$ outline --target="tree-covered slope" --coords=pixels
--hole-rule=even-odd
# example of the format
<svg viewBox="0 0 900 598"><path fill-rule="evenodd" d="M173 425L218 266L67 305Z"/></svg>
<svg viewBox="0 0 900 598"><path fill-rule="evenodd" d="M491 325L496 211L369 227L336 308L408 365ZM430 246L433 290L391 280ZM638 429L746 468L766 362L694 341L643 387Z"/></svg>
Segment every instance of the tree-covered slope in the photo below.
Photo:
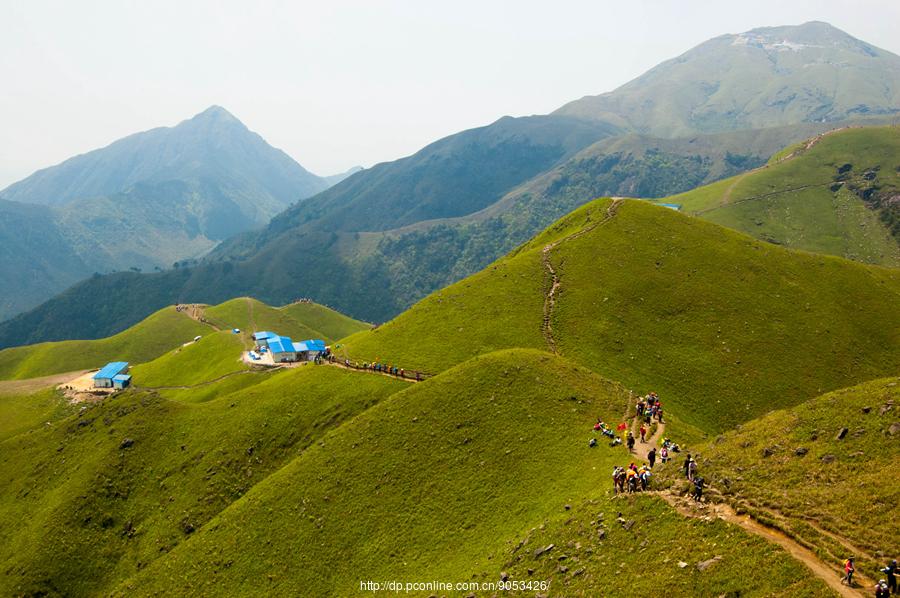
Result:
<svg viewBox="0 0 900 598"><path fill-rule="evenodd" d="M45 207L0 200L0 278L3 282L3 289L0 293L0 321L32 308L92 273L91 269L81 258Z"/></svg>
<svg viewBox="0 0 900 598"><path fill-rule="evenodd" d="M474 276L431 295L394 320L373 331L359 333L346 340L347 354L359 360L379 360L434 373L484 352L511 346L547 347L542 331L546 295L552 284L546 260L555 268L559 284L549 316L555 344L563 355L631 388L650 384L669 397L668 408L680 418L708 431L721 430L760 415L775 406L790 406L827 391L895 372L900 365L900 272L826 256L795 252L641 201L624 201L608 217L609 200L594 202L569 215L512 254Z"/></svg>
<svg viewBox="0 0 900 598"><path fill-rule="evenodd" d="M565 105L554 113L610 122L646 134L669 137L820 121L835 122L862 115L895 114L900 110L900 57L855 38L827 23L810 22L797 26L768 27L713 38L677 57L662 63L616 90L596 96L589 96Z"/></svg>

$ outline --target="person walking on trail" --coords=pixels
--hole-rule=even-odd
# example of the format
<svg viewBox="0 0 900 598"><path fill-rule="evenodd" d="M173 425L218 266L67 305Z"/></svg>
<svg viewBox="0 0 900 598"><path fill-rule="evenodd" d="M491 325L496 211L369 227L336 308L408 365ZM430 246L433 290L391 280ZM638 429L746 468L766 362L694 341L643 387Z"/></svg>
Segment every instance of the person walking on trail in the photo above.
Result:
<svg viewBox="0 0 900 598"><path fill-rule="evenodd" d="M660 452L661 462L664 464L668 462L669 458L669 454L667 446L663 445Z"/></svg>
<svg viewBox="0 0 900 598"><path fill-rule="evenodd" d="M635 438L632 432L629 431L627 437L627 445L629 452L634 452Z"/></svg>
<svg viewBox="0 0 900 598"><path fill-rule="evenodd" d="M693 481L696 475L697 467L697 461L692 458L689 464L688 469L688 480Z"/></svg>
<svg viewBox="0 0 900 598"><path fill-rule="evenodd" d="M646 442L646 436L647 430L646 425L642 424L639 430L641 440L642 444Z"/></svg>
<svg viewBox="0 0 900 598"><path fill-rule="evenodd" d="M702 498L703 490L705 482L703 478L698 476L693 481L694 490L693 491L693 497L697 502L701 502Z"/></svg>
<svg viewBox="0 0 900 598"><path fill-rule="evenodd" d="M875 598L887 598L891 595L891 591L888 586L888 582L882 578L875 586Z"/></svg>
<svg viewBox="0 0 900 598"><path fill-rule="evenodd" d="M897 576L898 570L898 564L896 558L884 568L880 571L886 574L886 580L887 586L891 594L897 594L898 590Z"/></svg>
<svg viewBox="0 0 900 598"><path fill-rule="evenodd" d="M685 477L689 478L690 468L690 463L692 459L691 454L687 454L685 460L683 464L683 470Z"/></svg>
<svg viewBox="0 0 900 598"><path fill-rule="evenodd" d="M656 448L654 447L649 451L647 456L650 468L653 468L655 464L656 460Z"/></svg>
<svg viewBox="0 0 900 598"><path fill-rule="evenodd" d="M852 587L853 583L852 579L855 572L855 568L852 556L844 561L844 570L845 574L841 581L842 584L846 582L846 585Z"/></svg>

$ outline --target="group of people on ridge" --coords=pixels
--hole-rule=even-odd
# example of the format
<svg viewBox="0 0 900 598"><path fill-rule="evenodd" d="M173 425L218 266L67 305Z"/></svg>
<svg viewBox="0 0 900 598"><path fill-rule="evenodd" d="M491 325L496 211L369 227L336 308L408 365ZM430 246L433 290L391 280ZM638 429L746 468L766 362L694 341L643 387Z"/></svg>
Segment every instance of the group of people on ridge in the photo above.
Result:
<svg viewBox="0 0 900 598"><path fill-rule="evenodd" d="M898 565L896 558L885 567L878 571L885 574L885 578L879 580L876 584L874 589L876 598L887 598L898 593L898 585L897 581ZM841 583L853 587L853 577L855 573L855 566L853 557L848 557L843 563L844 575L841 580Z"/></svg>

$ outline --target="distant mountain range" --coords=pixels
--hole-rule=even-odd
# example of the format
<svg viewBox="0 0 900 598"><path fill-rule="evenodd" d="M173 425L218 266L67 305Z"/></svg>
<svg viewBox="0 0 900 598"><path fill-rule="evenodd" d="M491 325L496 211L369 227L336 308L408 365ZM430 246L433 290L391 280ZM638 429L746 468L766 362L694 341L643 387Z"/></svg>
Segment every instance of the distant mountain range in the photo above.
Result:
<svg viewBox="0 0 900 598"><path fill-rule="evenodd" d="M94 272L171 267L174 261L200 257L224 238L267 224L270 218L291 204L324 190L347 175L322 178L308 172L285 153L271 146L222 107L214 106L174 127L162 127L133 135L38 172L0 191L3 213L16 212L19 226L41 234L20 236L13 230L0 235L0 247L8 248L0 262L4 280L17 281L1 299L0 318L35 305ZM44 260L67 265L63 267L32 268L15 256L45 254ZM45 253L48 242L53 244L53 254Z"/></svg>
<svg viewBox="0 0 900 598"><path fill-rule="evenodd" d="M55 338L103 336L134 323L169 302L193 300L215 303L249 293L271 303L284 303L305 295L372 322L388 319L432 291L480 269L579 205L604 194L662 198L763 165L779 149L849 122L871 124L890 122L900 110L900 57L868 45L827 24L815 22L793 27L766 28L716 38L662 64L615 91L570 103L550 115L501 119L490 125L458 133L427 146L414 155L359 172L326 191L286 209L262 229L231 236L193 267L146 275L127 273L90 280L38 309L0 327L0 345ZM99 289L107 298L101 320L90 299Z"/></svg>

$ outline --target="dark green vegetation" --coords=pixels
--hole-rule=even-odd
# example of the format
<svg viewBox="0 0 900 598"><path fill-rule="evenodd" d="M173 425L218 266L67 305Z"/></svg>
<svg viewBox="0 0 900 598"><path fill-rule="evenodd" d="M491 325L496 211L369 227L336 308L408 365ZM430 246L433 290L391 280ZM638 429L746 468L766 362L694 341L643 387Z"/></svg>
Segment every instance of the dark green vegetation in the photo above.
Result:
<svg viewBox="0 0 900 598"><path fill-rule="evenodd" d="M0 318L6 318L36 305L92 273L133 269L169 268L175 261L200 257L227 236L266 224L270 218L291 204L325 189L332 183L309 173L283 152L272 147L221 107L214 107L172 128L163 127L126 137L106 147L70 159L58 165L40 171L0 192L3 225L0 229L0 273L15 285L5 286ZM21 255L38 255L39 264L22 263ZM43 208L17 207L17 203L32 204Z"/></svg>
<svg viewBox="0 0 900 598"><path fill-rule="evenodd" d="M900 110L900 57L859 40L825 22L811 22L798 26L769 27L713 38L677 57L661 64L612 92L580 99L561 108L555 113L599 120L653 135L668 137L823 121L836 122L862 115L895 114Z"/></svg>
<svg viewBox="0 0 900 598"><path fill-rule="evenodd" d="M179 301L218 303L240 295L252 295L274 305L306 295L360 318L377 322L391 318L427 294L476 272L570 211L599 196L664 197L757 167L781 148L849 122L874 124L888 122L900 107L900 59L820 22L800 26L760 30L717 38L601 97L576 102L549 116L508 118L440 140L411 156L359 172L329 190L278 215L267 228L231 238L189 269L147 275L119 274L86 283L0 329L0 346L21 342L26 330L51 329L29 341L112 334L165 305ZM885 264L892 249L866 210L877 214L887 228L896 228L896 205L891 195L875 194L862 212L854 201L824 202L825 192L806 221L822 218L820 237L830 237L808 248ZM87 299L98 287L120 311L116 318L97 319L97 308ZM833 226L850 212L851 224ZM750 224L722 222L746 231ZM768 238L789 237L774 228ZM752 79L761 85L738 85Z"/></svg>
<svg viewBox="0 0 900 598"><path fill-rule="evenodd" d="M830 257L789 251L642 201L625 201L612 218L577 238L563 242L549 254L562 282L552 324L557 345L564 356L634 388L652 386L668 397L668 407L681 419L708 431L721 430L760 415L775 406L789 406L831 390L895 372L900 368L900 309L900 272ZM549 280L540 258L545 245L604 220L610 201L593 202L562 220L511 255L482 272L430 296L388 324L346 339L348 355L360 360L379 359L432 373L481 353L511 346L547 347L541 335L542 307ZM729 407L709 409L710 404Z"/></svg>
<svg viewBox="0 0 900 598"><path fill-rule="evenodd" d="M789 148L794 158L784 157L763 169L728 179L666 199L683 206L684 211L776 244L896 267L900 262L900 127L877 127L851 129L827 135L796 148Z"/></svg>
<svg viewBox="0 0 900 598"><path fill-rule="evenodd" d="M900 456L900 379L893 378L874 381L821 396L787 410L775 411L696 449L703 474L731 503L778 527L816 550L825 559L837 564L849 554L855 555L861 568L871 577L885 556L892 557L900 552L900 522L892 516L900 497L895 475Z"/></svg>

